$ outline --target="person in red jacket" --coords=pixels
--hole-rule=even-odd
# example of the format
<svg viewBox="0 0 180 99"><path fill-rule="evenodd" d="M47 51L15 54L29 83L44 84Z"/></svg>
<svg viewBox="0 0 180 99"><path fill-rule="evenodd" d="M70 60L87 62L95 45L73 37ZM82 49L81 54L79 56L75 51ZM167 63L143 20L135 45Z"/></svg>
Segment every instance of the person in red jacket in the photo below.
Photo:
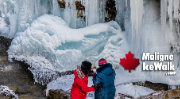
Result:
<svg viewBox="0 0 180 99"><path fill-rule="evenodd" d="M88 96L86 95L87 93L88 92L95 91L95 88L93 87L88 87L88 75L91 70L91 66L92 64L88 61L83 61L81 65L82 66L77 66L77 68L74 72L75 78L74 77L74 82L71 89L71 93L70 95L71 99L84 99Z"/></svg>

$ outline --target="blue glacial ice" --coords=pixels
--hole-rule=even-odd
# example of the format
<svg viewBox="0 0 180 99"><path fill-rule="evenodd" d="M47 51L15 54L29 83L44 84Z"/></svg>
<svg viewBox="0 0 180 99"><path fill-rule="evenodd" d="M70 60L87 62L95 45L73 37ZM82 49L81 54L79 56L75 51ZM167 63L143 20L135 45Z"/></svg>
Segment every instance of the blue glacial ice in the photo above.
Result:
<svg viewBox="0 0 180 99"><path fill-rule="evenodd" d="M106 58L110 62L116 63L113 65L118 65L118 62L121 56L123 56L126 52L128 47L124 38L123 37L124 33L121 30L118 24L114 21L106 23L101 23L83 28L77 29L73 29L68 27L66 23L59 17L51 15L43 15L32 22L31 26L27 28L24 32L18 32L15 36L8 51L8 56L10 61L16 60L25 62L31 66L31 68L29 68L33 74L36 82L41 82L41 78L43 84L44 80L46 82L43 78L47 79L48 83L48 78L52 78L52 75L56 75L57 72L63 72L61 71L71 70L75 69L77 65L80 65L82 61L86 59L92 62L97 67L97 61L102 57Z"/></svg>

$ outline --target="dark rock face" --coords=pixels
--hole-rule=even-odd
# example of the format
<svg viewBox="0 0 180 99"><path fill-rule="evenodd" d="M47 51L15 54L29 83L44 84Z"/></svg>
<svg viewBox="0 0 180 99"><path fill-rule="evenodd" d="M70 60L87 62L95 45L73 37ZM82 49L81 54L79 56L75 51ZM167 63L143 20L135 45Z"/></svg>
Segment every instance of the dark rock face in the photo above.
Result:
<svg viewBox="0 0 180 99"><path fill-rule="evenodd" d="M28 65L24 64L25 63L15 61L13 62L9 62L6 50L7 51L11 43L11 40L3 37L0 37L0 85L10 86L8 87L20 96L27 96L27 95L31 96L32 99L46 99L46 98L43 94L44 89L45 91L45 86L41 86L40 84L35 84L34 82L32 73L28 70ZM0 95L0 99L4 99L2 97L5 99L8 99L8 97L1 96ZM31 98L27 98L25 99L29 99ZM9 98L11 99L11 97ZM21 99L20 97L19 99Z"/></svg>
<svg viewBox="0 0 180 99"><path fill-rule="evenodd" d="M76 6L76 10L85 10L84 4L83 6L81 2L82 1L75 1Z"/></svg>
<svg viewBox="0 0 180 99"><path fill-rule="evenodd" d="M158 83L154 83L147 81L145 83L141 82L133 82L133 85L142 86L155 90L155 92L148 94L150 95L141 96L137 98L134 99L179 99L180 99L180 89L174 89L170 90L168 89L168 85L166 84ZM133 99L135 98L134 97L127 95L119 93L118 92L118 96L120 97L120 99L130 98L128 99Z"/></svg>
<svg viewBox="0 0 180 99"><path fill-rule="evenodd" d="M154 83L147 81L146 80L144 87L147 87L156 91L160 91L161 90L167 91L168 89L168 85L166 84L158 83Z"/></svg>
<svg viewBox="0 0 180 99"><path fill-rule="evenodd" d="M12 96L0 95L0 99L12 99L13 97Z"/></svg>
<svg viewBox="0 0 180 99"><path fill-rule="evenodd" d="M66 2L64 0L60 1L62 0L58 0L58 1L60 8L65 8Z"/></svg>
<svg viewBox="0 0 180 99"><path fill-rule="evenodd" d="M166 91L169 89L169 88L167 84L157 83L153 83L149 81L145 81L145 83L134 82L133 85L137 85L146 87L151 89L155 91L163 91L161 90Z"/></svg>
<svg viewBox="0 0 180 99"><path fill-rule="evenodd" d="M29 67L25 65L22 64L24 63L15 62L11 63L7 60L5 61L0 61L0 80L1 78L0 83L0 85L12 86L16 86L16 88L9 87L10 89L15 91L19 96L23 95L23 96L28 94L31 95L32 99L41 98L41 99L45 99L45 95L44 97L43 92L45 90L45 86L41 86L40 84L34 83L33 77L31 73L27 68Z"/></svg>
<svg viewBox="0 0 180 99"><path fill-rule="evenodd" d="M84 5L82 5L81 1L75 1L77 13L77 18L84 18L85 17L83 13L84 13L85 9Z"/></svg>
<svg viewBox="0 0 180 99"><path fill-rule="evenodd" d="M106 2L106 6L105 11L106 9L106 15L105 20L106 22L110 21L115 20L117 13L116 7L116 3L115 0L107 0ZM85 22L85 14L84 16L85 6L80 2L82 1L75 1L76 8L77 12L77 18L81 18L84 19ZM58 0L58 1L60 8L64 8L67 6L65 6L67 2L64 1L66 0Z"/></svg>
<svg viewBox="0 0 180 99"><path fill-rule="evenodd" d="M47 99L69 99L69 97L66 93L61 90L49 90Z"/></svg>
<svg viewBox="0 0 180 99"><path fill-rule="evenodd" d="M10 45L12 40L4 37L2 36L0 36L0 55L4 56L7 55L7 52L6 52L8 49Z"/></svg>
<svg viewBox="0 0 180 99"><path fill-rule="evenodd" d="M106 23L107 22L110 21L115 20L116 16L117 13L115 0L107 0L106 5L106 10L105 8L107 15L105 18Z"/></svg>
<svg viewBox="0 0 180 99"><path fill-rule="evenodd" d="M16 86L8 86L10 90L12 90L16 95L18 92L18 87Z"/></svg>
<svg viewBox="0 0 180 99"><path fill-rule="evenodd" d="M84 14L85 8L83 4L82 5L81 1L75 1L76 8L77 12L77 18L81 18L85 20L85 18ZM58 1L60 8L65 8L66 7L66 3L65 0L58 0ZM68 5L69 7L69 4Z"/></svg>
<svg viewBox="0 0 180 99"><path fill-rule="evenodd" d="M157 91L148 95L139 97L136 99L180 99L180 89L172 89L174 90L162 91Z"/></svg>

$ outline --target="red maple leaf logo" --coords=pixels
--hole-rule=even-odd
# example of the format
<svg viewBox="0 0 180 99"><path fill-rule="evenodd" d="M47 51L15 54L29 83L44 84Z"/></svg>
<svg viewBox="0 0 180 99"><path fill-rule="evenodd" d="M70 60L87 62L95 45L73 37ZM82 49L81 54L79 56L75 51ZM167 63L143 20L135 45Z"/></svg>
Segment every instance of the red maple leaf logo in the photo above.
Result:
<svg viewBox="0 0 180 99"><path fill-rule="evenodd" d="M125 70L129 70L130 73L132 71L130 70L135 70L135 69L140 63L139 64L139 59L133 58L134 56L134 54L131 54L130 50L128 54L126 54L126 58L120 59L120 63L118 64L121 64L124 68Z"/></svg>

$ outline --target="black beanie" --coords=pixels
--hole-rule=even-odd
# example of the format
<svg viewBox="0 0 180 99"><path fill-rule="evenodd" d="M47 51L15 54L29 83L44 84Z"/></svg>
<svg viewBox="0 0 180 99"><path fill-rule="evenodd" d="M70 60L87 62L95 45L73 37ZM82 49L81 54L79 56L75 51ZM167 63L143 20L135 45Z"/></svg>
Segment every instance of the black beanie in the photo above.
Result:
<svg viewBox="0 0 180 99"><path fill-rule="evenodd" d="M91 66L92 64L88 61L86 60L82 62L81 67L82 72L83 71L87 71L91 70Z"/></svg>

